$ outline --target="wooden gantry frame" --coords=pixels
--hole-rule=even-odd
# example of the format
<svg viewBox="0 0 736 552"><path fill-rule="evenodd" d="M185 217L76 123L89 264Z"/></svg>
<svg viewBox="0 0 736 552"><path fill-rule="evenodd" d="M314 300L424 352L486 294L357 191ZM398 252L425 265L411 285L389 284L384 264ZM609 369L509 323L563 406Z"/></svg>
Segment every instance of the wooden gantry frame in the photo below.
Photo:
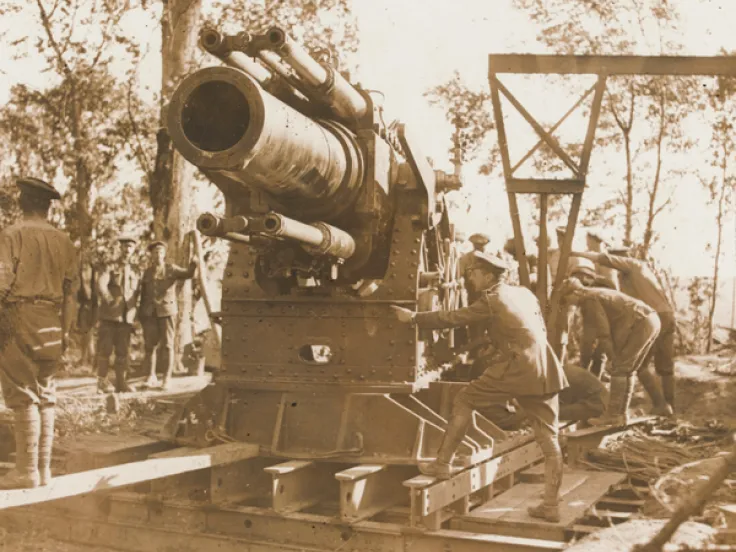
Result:
<svg viewBox="0 0 736 552"><path fill-rule="evenodd" d="M565 276L584 190L597 126L608 77L628 75L695 76L719 76L736 77L736 56L699 57L695 56L625 56L502 54L489 56L489 82L512 224L521 285L530 286L530 276L516 194L539 194L540 219L537 294L543 311L547 316L548 332L556 352L560 353L558 325L559 315L559 290ZM547 131L499 80L498 74L586 74L597 75L597 82ZM549 194L571 194L572 198L564 241L560 248L560 256L551 294L548 298L547 219L548 198ZM539 137L539 141L513 165L509 155L508 143L500 97L501 93L531 126ZM560 126L592 93L593 98L580 160L576 162L552 135ZM543 144L547 145L572 173L574 178L564 179L534 178L517 179L514 174Z"/></svg>

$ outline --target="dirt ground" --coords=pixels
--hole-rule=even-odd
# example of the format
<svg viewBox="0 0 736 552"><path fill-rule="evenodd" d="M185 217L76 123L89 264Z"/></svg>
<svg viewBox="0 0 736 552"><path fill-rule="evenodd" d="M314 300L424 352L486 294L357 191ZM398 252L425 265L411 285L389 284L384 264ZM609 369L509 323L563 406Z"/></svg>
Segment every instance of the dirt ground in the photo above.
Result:
<svg viewBox="0 0 736 552"><path fill-rule="evenodd" d="M161 405L157 404L162 399L166 402L192 394L206 385L209 378L186 377L176 378L171 390L166 393L155 390L145 390L124 396L117 412L108 412L105 397L96 393L94 377L72 377L59 381L59 403L58 442L64 446L73 441L75 436L88 433L137 434L150 432L161 419ZM718 427L725 431L736 432L736 356L728 355L687 356L677 360L678 385L678 419L681 426ZM47 552L88 552L94 550L102 552L107 549L63 543L49 538L41 531L30 534L8 531L0 527L0 552ZM634 412L638 409L643 413L648 403L640 389L631 405Z"/></svg>

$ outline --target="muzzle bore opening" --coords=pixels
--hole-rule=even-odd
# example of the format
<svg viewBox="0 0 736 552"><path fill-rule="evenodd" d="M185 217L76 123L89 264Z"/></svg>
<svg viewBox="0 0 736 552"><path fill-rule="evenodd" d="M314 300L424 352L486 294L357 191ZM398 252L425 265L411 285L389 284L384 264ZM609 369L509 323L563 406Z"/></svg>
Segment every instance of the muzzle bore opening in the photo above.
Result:
<svg viewBox="0 0 736 552"><path fill-rule="evenodd" d="M201 84L194 89L187 99L181 111L181 124L185 136L193 145L202 150L210 152L224 151L236 145L244 136L249 126L251 117L249 105L246 97L236 86L228 82L217 80L213 80Z"/></svg>

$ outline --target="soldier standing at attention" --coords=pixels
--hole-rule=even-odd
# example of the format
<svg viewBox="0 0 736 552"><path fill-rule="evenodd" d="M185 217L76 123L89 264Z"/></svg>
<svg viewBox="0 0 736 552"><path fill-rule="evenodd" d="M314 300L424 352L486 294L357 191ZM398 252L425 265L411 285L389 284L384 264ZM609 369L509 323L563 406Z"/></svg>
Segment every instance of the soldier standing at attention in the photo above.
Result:
<svg viewBox="0 0 736 552"><path fill-rule="evenodd" d="M676 321L673 308L652 271L643 261L627 257L628 249L612 249L607 253L572 252L572 255L589 259L599 265L618 270L620 291L647 304L658 313L661 325L659 335L651 349L650 355L645 361L640 374L639 379L653 403L652 414L670 416L675 410L674 347L674 340L676 328ZM653 354L655 371L661 377L662 388L648 369L649 360Z"/></svg>
<svg viewBox="0 0 736 552"><path fill-rule="evenodd" d="M139 278L131 264L131 258L137 240L129 235L122 235L117 240L120 246L118 259L102 272L98 281L99 302L99 322L97 352L98 390L103 393L112 391L108 378L110 355L115 352L115 392L128 392L132 390L126 380L129 364L129 351L133 326L136 316L136 306L139 289Z"/></svg>
<svg viewBox="0 0 736 552"><path fill-rule="evenodd" d="M48 484L51 478L50 465L53 445L56 396L53 377L61 357L69 341L69 333L73 323L74 299L79 283L79 273L77 252L67 234L51 226L47 221L51 201L60 199L60 194L48 183L32 177L16 181L20 191L19 202L23 217L21 221L0 232L0 370L0 382L6 406L14 411L14 428L16 444L16 463L14 468L0 480L0 489L32 488Z"/></svg>
<svg viewBox="0 0 736 552"><path fill-rule="evenodd" d="M173 372L174 360L173 352L175 333L175 321L178 310L176 291L177 281L193 278L197 264L192 258L187 269L166 262L167 245L161 241L154 241L148 247L150 258L150 265L144 272L141 283L140 306L139 312L143 331L145 346L145 364L148 370L147 386L152 387L157 385L156 369L163 374L163 390L167 389Z"/></svg>
<svg viewBox="0 0 736 552"><path fill-rule="evenodd" d="M394 306L397 317L401 322L412 323L422 329L439 329L465 326L477 323L485 323L494 352L490 358L481 359L486 362L485 372L457 394L445 435L434 462L420 463L419 468L422 473L446 480L453 474L451 464L456 450L472 421L472 412L504 404L514 397L530 417L536 439L545 455L545 488L543 503L528 510L531 516L551 521L559 521L558 499L562 476L563 462L558 437L558 393L567 386L567 380L547 341L547 334L537 298L527 288L502 283L501 279L507 268L503 260L478 252L474 252L474 264L469 270L469 278L477 290L482 290L479 300L468 307L453 311L417 312Z"/></svg>

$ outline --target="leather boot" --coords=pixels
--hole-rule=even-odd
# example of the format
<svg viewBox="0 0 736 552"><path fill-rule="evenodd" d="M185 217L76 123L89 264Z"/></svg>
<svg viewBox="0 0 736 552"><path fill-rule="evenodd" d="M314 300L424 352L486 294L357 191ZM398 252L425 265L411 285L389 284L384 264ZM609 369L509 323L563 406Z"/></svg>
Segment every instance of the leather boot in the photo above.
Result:
<svg viewBox="0 0 736 552"><path fill-rule="evenodd" d="M661 376L662 386L664 398L669 408L669 415L676 413L675 406L675 379L674 375L668 375L666 376Z"/></svg>
<svg viewBox="0 0 736 552"><path fill-rule="evenodd" d="M18 489L38 487L39 483L38 458L40 430L40 417L37 404L21 408L14 409L14 429L16 445L16 466L0 479L0 489Z"/></svg>
<svg viewBox="0 0 736 552"><path fill-rule="evenodd" d="M652 402L653 408L650 414L657 416L669 416L673 413L672 409L666 400L663 391L660 387L656 377L650 370L643 368L636 374L639 380ZM664 377L663 379L663 388L664 386Z"/></svg>
<svg viewBox="0 0 736 552"><path fill-rule="evenodd" d="M443 480L449 479L453 475L452 462L455 452L465 436L472 419L472 410L463 408L459 410L454 411L447 427L444 437L437 454L437 459L432 462L419 462L418 467L422 474L434 477Z"/></svg>
<svg viewBox="0 0 736 552"><path fill-rule="evenodd" d="M633 386L634 382L633 378L626 376L611 376L611 383L609 401L606 411L601 417L591 418L588 420L591 425L596 426L612 425L613 426L624 426L628 424L628 408L633 392Z"/></svg>
<svg viewBox="0 0 736 552"><path fill-rule="evenodd" d="M130 387L126 381L127 366L120 364L116 363L115 368L116 379L115 384L115 390L118 392L131 392L132 388Z"/></svg>
<svg viewBox="0 0 736 552"><path fill-rule="evenodd" d="M114 389L107 377L98 377L97 388L98 392L103 393L111 393Z"/></svg>
<svg viewBox="0 0 736 552"><path fill-rule="evenodd" d="M45 486L49 484L52 478L51 471L51 465L54 437L55 413L55 407L51 405L40 409L40 432L38 464L40 479L40 485Z"/></svg>
<svg viewBox="0 0 736 552"><path fill-rule="evenodd" d="M532 517L555 523L560 522L559 503L559 493L562 481L563 471L563 459L558 437L555 435L549 435L538 441L545 456L545 480L543 500L541 504L528 508L528 514Z"/></svg>

